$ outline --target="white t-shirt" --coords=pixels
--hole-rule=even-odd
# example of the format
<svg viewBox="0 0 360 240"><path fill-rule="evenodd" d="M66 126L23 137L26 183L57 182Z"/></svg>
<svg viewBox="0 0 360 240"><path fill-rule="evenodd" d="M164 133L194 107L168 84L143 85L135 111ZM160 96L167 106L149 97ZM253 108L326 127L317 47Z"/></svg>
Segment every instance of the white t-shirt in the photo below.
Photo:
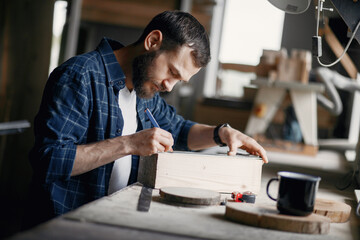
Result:
<svg viewBox="0 0 360 240"><path fill-rule="evenodd" d="M137 126L136 98L136 94L134 90L130 92L127 87L125 87L119 91L118 103L121 110L124 121L123 131L122 132L122 136L132 134L136 132ZM127 186L130 174L131 168L131 154L123 157L116 160L114 164L110 178L109 188L108 190L108 194L111 194Z"/></svg>

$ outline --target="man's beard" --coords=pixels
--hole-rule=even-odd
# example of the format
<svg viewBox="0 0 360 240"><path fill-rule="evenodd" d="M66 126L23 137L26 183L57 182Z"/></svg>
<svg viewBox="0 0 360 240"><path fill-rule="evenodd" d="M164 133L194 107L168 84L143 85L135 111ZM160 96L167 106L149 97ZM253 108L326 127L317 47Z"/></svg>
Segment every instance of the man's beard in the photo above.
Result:
<svg viewBox="0 0 360 240"><path fill-rule="evenodd" d="M149 78L149 69L151 68L153 61L156 57L158 55L158 51L152 51L154 52L146 53L136 57L133 61L132 66L132 80L137 96L141 98L146 98L148 99L153 97L155 93L155 91L147 90L144 86L145 82L149 82L153 81Z"/></svg>

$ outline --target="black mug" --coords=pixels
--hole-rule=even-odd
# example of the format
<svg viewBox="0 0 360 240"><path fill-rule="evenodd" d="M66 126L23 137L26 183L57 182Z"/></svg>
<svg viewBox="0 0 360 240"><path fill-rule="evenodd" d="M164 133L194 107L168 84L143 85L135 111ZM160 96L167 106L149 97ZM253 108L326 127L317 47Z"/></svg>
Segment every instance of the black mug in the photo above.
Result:
<svg viewBox="0 0 360 240"><path fill-rule="evenodd" d="M315 203L315 196L319 185L320 177L299 173L282 171L277 173L279 177L270 179L267 185L266 191L269 198L277 202L277 208L281 214L293 215L300 216L305 216L309 215L313 212ZM278 195L276 199L269 194L269 187L272 181L279 181Z"/></svg>

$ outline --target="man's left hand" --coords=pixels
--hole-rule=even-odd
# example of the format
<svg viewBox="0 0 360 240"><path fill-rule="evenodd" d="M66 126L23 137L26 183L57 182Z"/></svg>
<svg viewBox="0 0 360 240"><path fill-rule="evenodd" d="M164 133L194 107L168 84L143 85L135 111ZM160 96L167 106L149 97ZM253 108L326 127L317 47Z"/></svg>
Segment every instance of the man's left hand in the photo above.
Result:
<svg viewBox="0 0 360 240"><path fill-rule="evenodd" d="M223 143L227 144L229 148L228 155L232 156L236 155L238 147L244 150L253 155L257 155L261 157L262 158L264 163L268 163L268 160L265 149L256 141L252 138L233 128L229 127L222 127L219 131L219 135Z"/></svg>

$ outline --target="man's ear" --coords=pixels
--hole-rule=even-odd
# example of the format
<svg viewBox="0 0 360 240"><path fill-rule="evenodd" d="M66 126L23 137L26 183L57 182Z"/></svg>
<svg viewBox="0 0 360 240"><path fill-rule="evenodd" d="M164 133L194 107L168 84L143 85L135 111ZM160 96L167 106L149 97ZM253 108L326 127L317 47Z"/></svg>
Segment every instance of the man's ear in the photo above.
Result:
<svg viewBox="0 0 360 240"><path fill-rule="evenodd" d="M147 36L144 41L144 47L146 50L147 51L154 51L160 49L160 48L163 38L162 32L159 30L152 30Z"/></svg>

